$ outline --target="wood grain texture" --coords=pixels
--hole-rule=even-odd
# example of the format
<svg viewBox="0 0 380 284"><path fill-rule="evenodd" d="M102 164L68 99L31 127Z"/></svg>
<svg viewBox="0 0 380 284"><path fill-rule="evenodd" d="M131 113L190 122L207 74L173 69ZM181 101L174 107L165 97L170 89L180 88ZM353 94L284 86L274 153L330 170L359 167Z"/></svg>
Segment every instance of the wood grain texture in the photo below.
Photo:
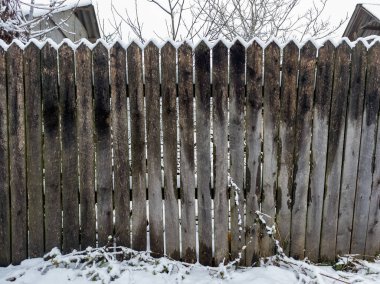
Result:
<svg viewBox="0 0 380 284"><path fill-rule="evenodd" d="M162 256L164 252L163 210L162 202L161 179L161 155L160 132L160 85L159 62L159 48L151 41L144 50L145 70L145 89L147 120L147 156L149 157L147 162L148 176L149 215L150 250L154 256Z"/></svg>
<svg viewBox="0 0 380 284"><path fill-rule="evenodd" d="M245 48L238 39L230 48L230 65L229 78L230 82L229 99L230 114L229 121L230 158L230 177L239 189L231 187L230 199L231 211L231 255L232 259L236 259L242 253L241 265L245 265L245 251L242 251L242 247L245 245L244 204L244 123L245 76Z"/></svg>
<svg viewBox="0 0 380 284"><path fill-rule="evenodd" d="M58 90L58 72L57 51L50 43L46 43L41 51L41 71L42 93L43 113L44 135L44 142L43 153L45 172L45 250L48 251L55 247L61 248L62 219L61 196L60 163L61 156L60 149L59 103Z"/></svg>
<svg viewBox="0 0 380 284"><path fill-rule="evenodd" d="M374 162L374 158L376 146L376 129L377 129L380 93L379 83L380 85L379 74L380 70L379 66L380 60L380 44L376 44L368 50L367 78L366 87L366 91L364 101L364 108L362 130L362 134L360 146L360 152L356 193L355 200L355 208L352 228L351 249L351 253L364 255L365 251L368 222L370 207L370 203L372 183L372 178L375 166ZM373 255L374 251L369 254ZM376 236L378 240L380 236Z"/></svg>
<svg viewBox="0 0 380 284"><path fill-rule="evenodd" d="M176 260L180 259L179 217L177 182L177 104L176 99L177 95L176 90L176 49L169 41L161 49L161 74L162 106L163 140L164 184L165 206L165 226L166 248L166 255Z"/></svg>
<svg viewBox="0 0 380 284"><path fill-rule="evenodd" d="M263 59L263 49L257 42L253 42L247 49L246 78L247 91L246 106L246 149L247 153L246 159L247 163L246 170L246 222L245 226L246 236L246 266L252 265L258 261L260 253L259 248L259 226L256 222L257 217L255 212L261 208L259 207L261 192L261 160L262 138L263 125L262 124L262 99Z"/></svg>
<svg viewBox="0 0 380 284"><path fill-rule="evenodd" d="M77 109L75 87L75 72L74 51L67 43L63 43L58 50L59 64L59 93L61 117L61 133L62 153L61 157L62 167L62 194L63 226L62 233L63 231L62 249L64 253L68 253L75 249L79 250L79 235L80 231L79 222L79 185L78 174L77 121Z"/></svg>
<svg viewBox="0 0 380 284"><path fill-rule="evenodd" d="M271 217L266 220L268 226L272 226L275 218L275 201L277 188L278 146L278 132L279 124L280 102L280 48L274 41L265 48L264 87L264 99L263 103L264 107L264 113L263 117L264 129L263 136L264 140L263 153L263 178L262 201L262 212ZM261 242L261 256L269 256L274 254L274 246L273 242L268 235L264 232L264 236Z"/></svg>
<svg viewBox="0 0 380 284"><path fill-rule="evenodd" d="M115 236L117 245L130 247L130 186L129 179L130 175L129 156L128 121L126 78L126 50L122 47L120 43L116 42L110 50L110 71L111 103L111 113L113 142L113 154L114 164L113 168L114 176L114 199L115 221Z"/></svg>
<svg viewBox="0 0 380 284"><path fill-rule="evenodd" d="M328 140L325 189L323 210L320 252L320 258L324 261L334 261L336 256L336 242L330 240L336 240L338 212L339 204L339 194L340 190L343 155L347 98L349 87L350 72L348 72L351 49L345 41L336 48L333 90L331 102L330 118Z"/></svg>
<svg viewBox="0 0 380 284"><path fill-rule="evenodd" d="M180 153L181 203L182 206L181 211L182 251L182 258L184 262L193 263L197 261L196 252L196 233L195 210L195 179L194 150L194 121L193 112L194 108L193 103L193 86L192 49L186 42L178 48L178 86L179 108Z"/></svg>
<svg viewBox="0 0 380 284"><path fill-rule="evenodd" d="M131 159L132 175L132 205L133 209L132 214L132 248L139 251L145 251L147 248L147 238L146 229L147 225L146 202L146 181L145 126L143 83L142 51L136 43L132 42L127 49L128 77L128 91L130 99L131 134L131 150L132 155Z"/></svg>
<svg viewBox="0 0 380 284"><path fill-rule="evenodd" d="M310 40L300 50L299 76L298 83L297 113L296 124L294 177L293 179L292 204L291 242L291 255L295 258L304 259L307 213L307 201L309 184L310 164L310 154L312 127L312 114L314 94L316 58L317 49Z"/></svg>
<svg viewBox="0 0 380 284"><path fill-rule="evenodd" d="M12 264L18 264L23 260L27 258L28 247L27 240L27 202L26 179L26 165L25 124L24 97L23 62L23 51L15 42L9 46L7 53L7 74L12 74L12 76L7 76L8 100L8 116L9 122L8 126L9 140L9 159L10 171L9 176L10 180L11 200L11 225L12 223L11 236Z"/></svg>
<svg viewBox="0 0 380 284"><path fill-rule="evenodd" d="M92 54L90 49L83 43L76 49L76 70L77 92L77 135L78 139L79 161L80 199L81 248L84 249L90 246L95 247L96 243L95 193L95 160L94 137L94 120L93 105L92 82Z"/></svg>
<svg viewBox="0 0 380 284"><path fill-rule="evenodd" d="M8 99L7 92L7 76L6 51L0 46L0 161L2 161L0 164L0 237L0 251L2 252L0 255L0 266L8 266L11 262L11 217L10 198L9 177L10 173L9 168L8 143L8 118L7 103Z"/></svg>
<svg viewBox="0 0 380 284"><path fill-rule="evenodd" d="M296 139L295 135L296 125L297 99L297 81L299 48L292 40L283 48L283 67L281 93L281 106L279 126L279 149L278 182L278 188L276 202L277 209L276 220L278 227L278 239L285 253L289 255L290 247L291 215L293 201L292 197L293 187L293 173L294 151Z"/></svg>
<svg viewBox="0 0 380 284"><path fill-rule="evenodd" d="M313 119L312 142L310 168L310 185L308 197L308 202L307 222L305 248L305 255L314 261L318 261L319 256L320 238L322 218L326 165L328 134L329 116L333 81L334 61L335 47L329 40L318 51L318 58L316 76L316 86L313 113Z"/></svg>
<svg viewBox="0 0 380 284"><path fill-rule="evenodd" d="M198 216L199 262L203 265L212 266L212 242L211 189L211 169L210 146L210 97L211 93L210 74L210 49L202 40L197 46L195 50L195 87L196 109L196 119L197 163L197 178L198 200Z"/></svg>
<svg viewBox="0 0 380 284"><path fill-rule="evenodd" d="M352 226L358 166L363 112L363 106L365 89L367 60L366 58L367 50L363 43L359 42L352 51L351 64L351 86L348 101L347 118L344 161L342 176L342 181L339 208L339 214L336 245L336 253L339 255L349 254L350 249ZM370 170L370 166L367 168Z"/></svg>
<svg viewBox="0 0 380 284"><path fill-rule="evenodd" d="M107 48L99 41L92 51L93 60L94 88L94 105L95 127L96 166L96 180L97 202L98 241L98 246L105 246L108 242L108 237L113 235L113 199L112 176L111 131L110 96L109 87L109 61Z"/></svg>
<svg viewBox="0 0 380 284"><path fill-rule="evenodd" d="M229 259L228 228L228 164L227 160L228 150L228 99L228 49L221 40L213 47L212 60L213 67L212 72L213 116L213 120L214 164L214 186L215 190L214 201L214 220L215 252L214 257L216 265L223 263L227 263Z"/></svg>
<svg viewBox="0 0 380 284"><path fill-rule="evenodd" d="M42 119L41 86L41 66L40 49L33 42L28 44L24 52L24 78L25 94L26 128L26 151L28 206L28 227L29 231L28 250L29 257L40 257L45 253L44 232L44 195L43 191L42 150Z"/></svg>

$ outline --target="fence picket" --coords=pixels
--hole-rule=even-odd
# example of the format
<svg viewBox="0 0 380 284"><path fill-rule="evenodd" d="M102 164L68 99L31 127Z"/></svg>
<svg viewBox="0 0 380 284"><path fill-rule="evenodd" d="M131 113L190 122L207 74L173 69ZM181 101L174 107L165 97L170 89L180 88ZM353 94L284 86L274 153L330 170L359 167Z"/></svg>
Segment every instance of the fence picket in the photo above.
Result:
<svg viewBox="0 0 380 284"><path fill-rule="evenodd" d="M322 222L320 257L322 260L333 261L335 258L337 225L340 187L343 156L343 152L345 129L345 122L347 102L347 97L349 88L350 68L349 64L351 50L346 42L342 42L336 49L334 72L333 92L331 102L330 118L328 140L325 189Z"/></svg>
<svg viewBox="0 0 380 284"><path fill-rule="evenodd" d="M28 203L28 226L29 230L28 253L29 257L39 257L45 252L44 233L44 208L42 160L42 127L41 78L40 49L33 43L29 43L24 52L24 72L26 124L26 160Z"/></svg>
<svg viewBox="0 0 380 284"><path fill-rule="evenodd" d="M132 175L132 248L136 250L147 250L147 236L146 229L147 225L146 206L146 182L145 127L144 100L143 87L143 78L142 51L136 43L132 42L127 49L128 79L128 92L130 100L131 132L131 149L132 155L131 159Z"/></svg>

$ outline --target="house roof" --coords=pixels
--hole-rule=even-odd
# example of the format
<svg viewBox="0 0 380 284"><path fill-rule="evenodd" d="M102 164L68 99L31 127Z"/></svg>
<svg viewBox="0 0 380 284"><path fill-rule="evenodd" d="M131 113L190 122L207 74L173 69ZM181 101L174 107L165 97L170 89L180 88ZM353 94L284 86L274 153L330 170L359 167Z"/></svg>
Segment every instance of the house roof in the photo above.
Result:
<svg viewBox="0 0 380 284"><path fill-rule="evenodd" d="M365 37L371 35L380 35L380 4L357 4L353 13L351 17L343 34L344 37L348 37L350 40L354 40L360 37Z"/></svg>

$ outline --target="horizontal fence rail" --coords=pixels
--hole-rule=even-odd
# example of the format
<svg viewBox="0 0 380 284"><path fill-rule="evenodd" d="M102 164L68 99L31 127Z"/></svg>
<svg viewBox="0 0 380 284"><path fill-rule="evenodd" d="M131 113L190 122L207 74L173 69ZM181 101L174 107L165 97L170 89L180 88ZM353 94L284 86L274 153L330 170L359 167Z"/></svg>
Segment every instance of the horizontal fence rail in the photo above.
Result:
<svg viewBox="0 0 380 284"><path fill-rule="evenodd" d="M314 261L332 261L339 255L351 253L372 257L380 252L380 139L378 118L380 94L380 42L369 45L362 40L353 44L344 40L336 45L329 41L318 47L311 40L301 46L292 41L282 46L273 40L264 46L257 41L246 44L237 40L230 45L220 40L211 46L202 41L194 47L186 42L179 44L168 42L160 46L151 41L143 47L134 42L126 45L119 41L109 46L101 41L91 45L85 41L75 44L65 41L57 47L50 41L43 43L32 41L25 46L15 42L0 47L0 265L16 264L29 257L39 257L56 246L65 253L77 249L113 244L149 251L155 256L166 256L187 262L214 265L240 257L240 265L252 265L261 257L273 255L277 248L258 218L264 216L267 226L276 226L275 237L287 255L302 259L306 257Z"/></svg>

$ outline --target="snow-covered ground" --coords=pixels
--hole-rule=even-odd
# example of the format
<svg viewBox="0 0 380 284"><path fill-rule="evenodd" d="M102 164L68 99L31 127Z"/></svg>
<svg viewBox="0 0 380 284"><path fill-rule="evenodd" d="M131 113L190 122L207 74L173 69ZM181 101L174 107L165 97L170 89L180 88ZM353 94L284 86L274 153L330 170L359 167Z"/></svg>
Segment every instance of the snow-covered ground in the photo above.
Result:
<svg viewBox="0 0 380 284"><path fill-rule="evenodd" d="M81 284L88 283L134 283L139 284L152 283L156 284L165 283L256 283L264 284L273 283L380 283L380 258L372 262L363 261L350 257L341 258L335 266L321 266L313 265L305 261L299 261L279 255L263 260L260 267L244 268L237 268L234 263L217 267L206 267L199 264L187 264L165 258L151 258L148 253L138 253L126 248L119 247L117 248L109 248L89 249L85 251L62 255L55 249L43 258L32 259L23 261L20 265L0 268L0 283L60 284L65 283Z"/></svg>

